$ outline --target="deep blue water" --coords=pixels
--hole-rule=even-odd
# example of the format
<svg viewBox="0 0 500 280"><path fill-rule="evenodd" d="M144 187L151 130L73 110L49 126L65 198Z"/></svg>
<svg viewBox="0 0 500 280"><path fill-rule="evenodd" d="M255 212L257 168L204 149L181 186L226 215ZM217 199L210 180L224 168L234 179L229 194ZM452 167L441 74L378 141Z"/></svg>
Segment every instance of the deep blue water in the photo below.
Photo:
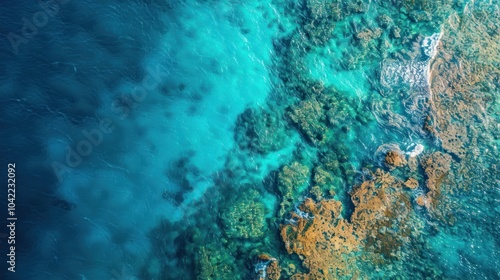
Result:
<svg viewBox="0 0 500 280"><path fill-rule="evenodd" d="M212 184L212 174L223 166L225 155L234 145L232 131L237 115L247 106L263 103L270 87L268 68L272 53L271 38L277 32L262 15L272 13L272 9L265 3L244 4L167 1L157 4L145 1L112 2L68 1L47 6L55 15L36 31L28 41L12 46L6 37L2 39L2 142L2 165L16 162L18 183L17 214L20 219L17 230L18 254L16 279L110 279L114 271L131 270L133 274L145 264L152 248L147 234L163 219L185 219L197 209L187 210ZM3 33L11 32L22 36L23 18L33 21L33 16L44 8L35 2L4 1L1 12ZM263 7L258 15L256 6Z"/></svg>
<svg viewBox="0 0 500 280"><path fill-rule="evenodd" d="M427 89L431 57L414 54L433 51L427 44L433 34L446 33L448 18L467 15L467 9L498 9L498 4L471 5L463 1L444 1L452 4L420 4L421 10L435 11L443 5L443 14L423 22L414 19L421 13L411 13L397 5L412 1L350 1L365 5L363 12L351 12L340 19L328 16L327 21L338 21L334 29L317 35L315 29L325 25L321 18L332 6L313 1L208 1L183 0L143 1L101 1L2 1L0 8L1 33L0 48L0 163L3 181L7 182L7 164L16 163L16 273L11 273L3 260L1 279L247 279L255 275L256 255L266 253L277 257L281 263L301 266L297 255L287 255L279 233L279 224L286 224L278 209L284 194L274 188L276 173L297 160L312 170L324 163L331 150L338 157L334 199L343 202L347 219L355 210L349 196L353 187L366 179L368 169L383 168L383 154L395 147L408 154L420 143L426 155L437 151L450 152L454 161L451 173L456 181L444 181L455 191L445 192L457 204L450 208L458 222L450 227L416 204L416 197L430 190L424 187L407 193L422 227L416 242L420 248L405 253L417 278L425 275L432 279L500 279L498 220L499 211L498 144L498 112L498 79L481 89L489 95L484 112L486 127L480 133L480 158L486 187L457 171L477 173L477 169L460 167L465 161L422 130L428 112L436 109L423 100L433 100ZM291 116L294 107L323 85L336 87L334 112L326 134L330 142L318 144L310 134ZM264 234L255 238L235 237L228 217L241 198L251 197L252 206L265 216ZM382 26L379 15L386 13L402 24L403 39L385 30L379 42L362 45L356 35L365 26ZM291 204L297 206L312 193L314 175L309 174L301 194L293 196ZM201 252L208 248L221 250L209 262L214 268L211 278L207 278ZM370 279L396 279L398 269L409 270L394 264L394 270L375 270ZM498 71L498 47L492 46L491 57L480 61ZM0 234L1 259L6 260L8 237ZM7 220L6 191L2 191L2 220ZM223 263L235 265L229 274L217 274ZM416 175L422 187L426 176L421 166ZM457 187L472 181L472 188L466 191ZM282 279L288 279L294 272L281 272ZM344 0L343 9L354 9ZM320 81L312 86L304 81ZM407 176L396 170L394 176ZM316 122L329 123L320 117ZM307 26L311 17L317 20Z"/></svg>

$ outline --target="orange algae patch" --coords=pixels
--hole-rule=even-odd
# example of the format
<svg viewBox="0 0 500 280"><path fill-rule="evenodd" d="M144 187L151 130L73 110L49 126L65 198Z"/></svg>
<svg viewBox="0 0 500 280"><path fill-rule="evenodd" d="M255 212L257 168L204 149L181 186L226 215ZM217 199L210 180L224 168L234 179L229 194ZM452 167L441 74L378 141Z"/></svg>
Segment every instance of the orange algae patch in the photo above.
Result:
<svg viewBox="0 0 500 280"><path fill-rule="evenodd" d="M496 130L496 122L488 113L491 109L492 100L495 87L494 83L500 78L500 70L498 66L500 62L500 34L497 30L500 26L500 18L495 13L495 6L478 8L477 10L473 7L467 8L462 15L452 14L442 28L440 43L435 57L431 60L429 69L430 73L429 82L430 81L432 117L425 122L427 130L441 140L442 147L448 152L453 154L462 159L466 158L466 154L472 152L478 158L479 153L474 153L472 148L478 143L486 141L479 141L485 132ZM472 160L466 164L473 164Z"/></svg>
<svg viewBox="0 0 500 280"><path fill-rule="evenodd" d="M421 195L416 198L416 203L420 206L425 206L427 202L427 200L425 196Z"/></svg>
<svg viewBox="0 0 500 280"><path fill-rule="evenodd" d="M330 279L335 278L339 275L348 275L355 270L354 263L352 262L353 256L348 254L358 249L359 243L353 231L353 226L344 219L339 216L342 209L341 202L334 200L324 200L317 203L310 199L306 199L299 209L314 216L311 218L297 217L297 224L281 225L281 237L285 243L286 249L289 254L296 253L303 259L303 265L311 271L306 274L295 274L292 279Z"/></svg>
<svg viewBox="0 0 500 280"><path fill-rule="evenodd" d="M266 278L264 279L271 280L276 280L280 279L281 275L281 269L277 261L271 261L271 263L267 266L266 271Z"/></svg>
<svg viewBox="0 0 500 280"><path fill-rule="evenodd" d="M264 266L262 266L260 270L256 271L257 272L259 276L259 280L279 280L281 276L281 268L278 263L278 261L274 258L267 254L262 254L258 256L259 260L264 262L267 264Z"/></svg>
<svg viewBox="0 0 500 280"><path fill-rule="evenodd" d="M438 195L440 192L440 186L444 178L450 170L452 160L451 156L445 153L440 152L436 152L432 154L421 159L421 163L427 177L426 184L430 191Z"/></svg>
<svg viewBox="0 0 500 280"><path fill-rule="evenodd" d="M424 169L427 178L426 185L429 190L424 198L424 206L428 209L431 214L441 221L452 224L454 223L454 219L451 207L453 203L450 199L449 195L453 192L453 188L458 188L457 183L452 173L452 165L454 162L449 154L440 152L436 152L422 158L421 164ZM419 204L418 197L417 199L417 204Z"/></svg>
<svg viewBox="0 0 500 280"><path fill-rule="evenodd" d="M410 189L414 189L418 188L419 184L417 180L413 178L409 178L404 184L404 186Z"/></svg>
<svg viewBox="0 0 500 280"><path fill-rule="evenodd" d="M341 217L342 206L341 202L334 200L324 200L317 202L309 198L300 205L299 210L309 215L299 215L292 212L292 217L297 220L296 224L281 225L281 236L289 254L296 253L302 258L304 267L310 272L295 274L292 279L335 279L345 277L360 277L364 275L360 268L360 262L370 262L376 264L382 264L393 258L400 258L401 247L407 244L411 234L417 234L419 226L413 223L414 215L412 215L410 197L402 190L402 182L397 181L393 176L379 169L373 174L374 178L354 187L351 196L355 209L351 217L351 222ZM356 253L365 248L362 255Z"/></svg>
<svg viewBox="0 0 500 280"><path fill-rule="evenodd" d="M397 257L401 247L405 244L408 237L412 231L412 227L410 219L412 214L411 209L410 197L401 189L401 182L397 182L395 178L388 173L378 169L374 175L374 179L366 181L354 188L351 197L355 207L354 212L351 217L351 222L354 226L355 234L359 237L364 240L365 250L375 253L373 257L375 262L382 263L388 259Z"/></svg>
<svg viewBox="0 0 500 280"><path fill-rule="evenodd" d="M401 152L390 150L392 151L387 152L385 159L386 164L392 169L406 165L406 160L403 154L399 153Z"/></svg>
<svg viewBox="0 0 500 280"><path fill-rule="evenodd" d="M443 161L441 156L433 155L421 162L428 178L426 184L429 189L426 197L430 200L426 205L430 213L442 222L453 223L452 206L457 200L451 196L452 192L495 186L498 171L492 168L497 160L496 142L498 129L498 108L497 95L500 78L500 32L500 20L496 6L477 2L479 3L469 3L463 13L452 14L442 28L440 40L435 57L431 61L429 67L430 103L431 113L426 122L426 129L440 141L444 150L460 160L452 161L450 155L445 156L449 163L434 170L437 164L428 162Z"/></svg>

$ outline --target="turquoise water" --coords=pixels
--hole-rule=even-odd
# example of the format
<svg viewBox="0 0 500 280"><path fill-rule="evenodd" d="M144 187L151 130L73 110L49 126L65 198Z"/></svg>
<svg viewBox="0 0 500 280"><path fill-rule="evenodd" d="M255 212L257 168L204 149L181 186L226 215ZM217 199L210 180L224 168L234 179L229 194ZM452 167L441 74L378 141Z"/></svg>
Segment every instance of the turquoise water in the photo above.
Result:
<svg viewBox="0 0 500 280"><path fill-rule="evenodd" d="M486 1L218 1L50 1L44 4L7 1L0 11L3 32L0 79L2 164L16 162L17 188L16 273L3 269L5 279L500 279L499 246L498 108L498 66L500 62L498 3ZM49 19L31 34L25 25L38 11L44 11ZM6 240L0 235L2 254L6 256ZM419 185L410 188L410 178Z"/></svg>

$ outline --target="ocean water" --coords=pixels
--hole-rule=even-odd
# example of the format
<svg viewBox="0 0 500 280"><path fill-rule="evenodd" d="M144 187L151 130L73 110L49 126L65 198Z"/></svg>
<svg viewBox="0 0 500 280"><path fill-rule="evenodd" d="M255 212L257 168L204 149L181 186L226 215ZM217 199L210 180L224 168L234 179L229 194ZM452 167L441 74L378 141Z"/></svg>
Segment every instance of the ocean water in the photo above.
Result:
<svg viewBox="0 0 500 280"><path fill-rule="evenodd" d="M226 0L94 1L48 0L44 1L4 1L1 6L0 75L0 147L5 189L1 204L6 225L15 217L15 229L0 230L0 247L3 263L0 279L490 279L500 279L499 137L500 25L499 4L494 1L441 0L361 1L246 1ZM15 173L15 202L6 194L11 173Z"/></svg>

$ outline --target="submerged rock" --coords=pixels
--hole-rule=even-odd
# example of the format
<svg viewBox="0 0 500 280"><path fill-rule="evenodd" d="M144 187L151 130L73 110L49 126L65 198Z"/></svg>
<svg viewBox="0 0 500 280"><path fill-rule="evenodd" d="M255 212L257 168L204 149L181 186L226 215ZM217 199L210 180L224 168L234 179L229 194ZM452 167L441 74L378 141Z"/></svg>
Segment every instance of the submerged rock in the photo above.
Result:
<svg viewBox="0 0 500 280"><path fill-rule="evenodd" d="M418 196L416 199L416 203L420 206L426 206L428 200L427 200L426 196L422 195Z"/></svg>
<svg viewBox="0 0 500 280"><path fill-rule="evenodd" d="M385 28L390 27L393 23L393 21L388 15L384 14L383 14L379 16L378 15L377 20L378 24L383 28Z"/></svg>

